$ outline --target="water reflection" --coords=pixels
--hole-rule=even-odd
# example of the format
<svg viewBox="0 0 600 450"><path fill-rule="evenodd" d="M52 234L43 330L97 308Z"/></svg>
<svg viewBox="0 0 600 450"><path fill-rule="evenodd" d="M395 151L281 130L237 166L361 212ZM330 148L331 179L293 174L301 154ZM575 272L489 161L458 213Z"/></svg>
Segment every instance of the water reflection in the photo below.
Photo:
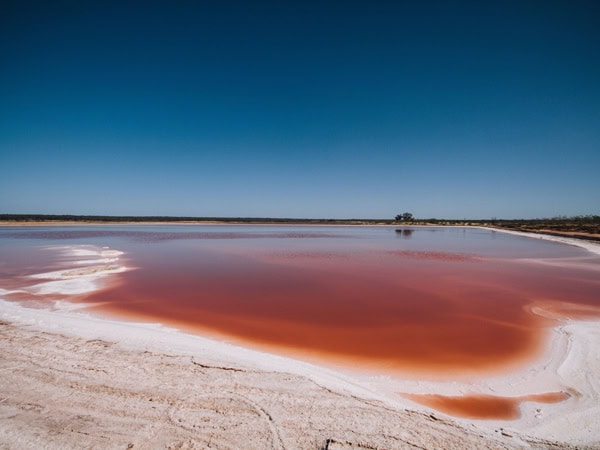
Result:
<svg viewBox="0 0 600 450"><path fill-rule="evenodd" d="M396 236L403 238L411 238L413 234L414 230L412 229L396 229L395 232L396 232Z"/></svg>

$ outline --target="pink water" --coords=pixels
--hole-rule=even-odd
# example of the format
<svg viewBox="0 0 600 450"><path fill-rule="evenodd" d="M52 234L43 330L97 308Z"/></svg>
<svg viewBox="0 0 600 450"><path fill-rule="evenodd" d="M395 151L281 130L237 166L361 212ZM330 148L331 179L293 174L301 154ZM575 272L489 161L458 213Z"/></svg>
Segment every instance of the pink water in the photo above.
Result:
<svg viewBox="0 0 600 450"><path fill-rule="evenodd" d="M50 250L39 250L40 245L107 245L126 252L126 264L137 269L112 276L110 285L94 294L70 299L85 303L99 313L162 323L252 347L320 362L334 363L376 372L444 378L456 374L493 374L525 362L541 351L548 328L564 317L600 317L600 258L580 248L475 229L423 228L407 233L395 233L393 228L303 227L134 227L23 230L0 233L2 256L2 287L23 283L21 276L52 265Z"/></svg>

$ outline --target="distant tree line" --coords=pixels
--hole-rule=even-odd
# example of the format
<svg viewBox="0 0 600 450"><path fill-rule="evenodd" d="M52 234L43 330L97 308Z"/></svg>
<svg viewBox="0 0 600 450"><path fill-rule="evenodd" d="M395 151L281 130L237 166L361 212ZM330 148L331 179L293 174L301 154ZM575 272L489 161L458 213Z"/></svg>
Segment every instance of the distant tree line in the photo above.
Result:
<svg viewBox="0 0 600 450"><path fill-rule="evenodd" d="M0 222L39 222L110 223L141 223L145 222L166 223L190 222L194 223L213 222L221 223L274 224L321 224L388 225L396 223L410 223L414 225L470 225L489 226L528 231L532 231L546 228L559 231L577 231L591 233L600 233L600 215L559 216L550 218L526 219L441 219L437 218L417 219L409 211L401 214L396 215L394 219L323 219L239 217L205 217L183 216L117 216L95 215L56 215L34 214L0 214Z"/></svg>
<svg viewBox="0 0 600 450"><path fill-rule="evenodd" d="M600 224L600 215L557 216L550 218L520 219L499 219L495 217L488 219L455 219L433 218L414 218L410 212L396 215L394 220L397 222L407 221L411 221L415 224L430 224L453 225L478 224L499 225L511 226L545 224Z"/></svg>
<svg viewBox="0 0 600 450"><path fill-rule="evenodd" d="M413 214L409 212L405 212L402 214L396 215L395 218L396 222L408 222L413 221Z"/></svg>
<svg viewBox="0 0 600 450"><path fill-rule="evenodd" d="M591 240L600 241L600 215L556 216L558 217L529 219L464 219L460 220L454 219L439 219L435 218L423 219L416 219L405 214L395 216L396 223L404 223L409 222L414 225L480 226L513 230L527 232L542 232L546 234L554 234L559 236L563 236L567 235Z"/></svg>
<svg viewBox="0 0 600 450"><path fill-rule="evenodd" d="M284 224L391 224L393 221L389 219L317 219L252 217L205 217L183 216L116 216L94 215L57 215L35 214L0 214L0 221L9 222L76 222L87 223L91 222L98 223L142 223L146 222L161 223L182 223L186 222L201 223L205 222L230 223L261 223Z"/></svg>

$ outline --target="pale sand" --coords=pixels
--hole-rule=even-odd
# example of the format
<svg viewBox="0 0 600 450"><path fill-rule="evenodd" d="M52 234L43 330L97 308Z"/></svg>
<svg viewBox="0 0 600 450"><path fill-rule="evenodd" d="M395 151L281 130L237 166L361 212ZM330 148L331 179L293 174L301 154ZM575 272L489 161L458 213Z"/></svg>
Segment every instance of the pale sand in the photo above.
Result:
<svg viewBox="0 0 600 450"><path fill-rule="evenodd" d="M0 301L0 375L0 447L13 449L63 448L284 448L313 449L324 448L451 449L574 448L524 436L509 430L495 432L456 422L437 413L412 411L396 405L348 377L323 368L293 360L248 350L195 336L187 335L156 325L117 322L75 313L24 308L14 303Z"/></svg>
<svg viewBox="0 0 600 450"><path fill-rule="evenodd" d="M128 448L237 448L573 448L564 441L581 448L600 448L600 387L597 375L600 371L600 328L597 322L569 322L554 330L545 352L530 367L495 378L459 381L391 380L387 377L351 376L291 359L245 349L155 325L119 322L74 312L68 302L58 302L56 310L32 309L0 300L1 338L0 376L0 448ZM515 421L482 421L451 418L400 398L396 392L451 394L476 393L511 396L563 390L573 395L569 400L555 404L526 403L521 409L524 417ZM101 271L76 268L43 276L51 281L34 285L43 292L64 292L68 294L96 289L112 271L127 269L112 262Z"/></svg>

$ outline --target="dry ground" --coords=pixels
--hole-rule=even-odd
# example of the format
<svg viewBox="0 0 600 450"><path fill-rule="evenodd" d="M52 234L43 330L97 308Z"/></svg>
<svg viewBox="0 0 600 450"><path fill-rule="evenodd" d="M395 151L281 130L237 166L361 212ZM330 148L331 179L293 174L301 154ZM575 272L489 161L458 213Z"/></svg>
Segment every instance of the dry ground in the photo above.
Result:
<svg viewBox="0 0 600 450"><path fill-rule="evenodd" d="M194 357L129 349L120 344L43 332L29 326L0 322L0 449L69 449L74 448L119 449L181 449L204 448L234 449L478 449L549 448L568 449L573 447L519 437L499 430L493 434L465 428L449 420L424 413L395 409L381 403L330 390L304 377L285 373L264 372L231 366L209 366Z"/></svg>

